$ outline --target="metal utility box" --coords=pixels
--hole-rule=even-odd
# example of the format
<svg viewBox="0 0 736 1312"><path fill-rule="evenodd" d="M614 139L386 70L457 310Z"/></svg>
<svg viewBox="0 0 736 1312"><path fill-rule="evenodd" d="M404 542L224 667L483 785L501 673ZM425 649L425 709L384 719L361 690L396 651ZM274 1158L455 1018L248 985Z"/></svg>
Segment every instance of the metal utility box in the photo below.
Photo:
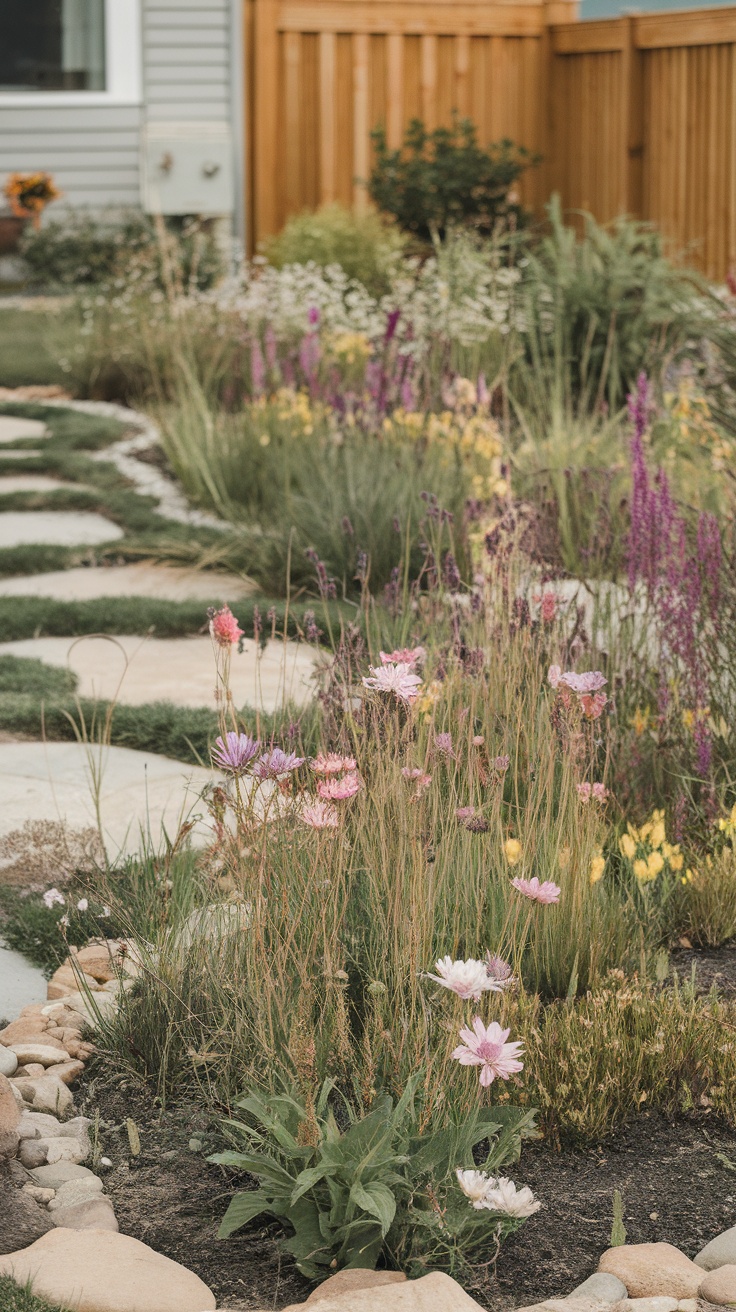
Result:
<svg viewBox="0 0 736 1312"><path fill-rule="evenodd" d="M147 212L168 215L223 215L231 213L234 205L232 143L229 125L225 122L179 123L147 123L143 131L142 204Z"/></svg>

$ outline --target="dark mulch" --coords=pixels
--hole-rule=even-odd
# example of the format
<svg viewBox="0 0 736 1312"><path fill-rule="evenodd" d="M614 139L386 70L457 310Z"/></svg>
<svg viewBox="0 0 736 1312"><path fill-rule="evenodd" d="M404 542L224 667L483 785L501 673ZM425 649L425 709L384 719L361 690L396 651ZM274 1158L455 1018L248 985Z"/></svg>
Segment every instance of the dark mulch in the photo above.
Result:
<svg viewBox="0 0 736 1312"><path fill-rule="evenodd" d="M532 1187L544 1206L501 1251L496 1274L472 1292L483 1305L497 1312L556 1294L566 1294L596 1269L600 1253L609 1245L614 1189L621 1190L629 1242L668 1241L692 1257L709 1239L736 1222L736 1134L703 1112L672 1121L654 1112L643 1112L609 1140L598 1146L556 1152L544 1144L527 1145L514 1177ZM215 1291L219 1307L278 1309L305 1298L310 1288L278 1249L279 1227L257 1224L226 1241L216 1240L217 1225L233 1188L233 1175L207 1163L204 1156L222 1146L211 1114L191 1104L171 1104L164 1113L138 1085L98 1077L86 1083L84 1111L91 1116L99 1109L101 1150L115 1162L106 1179L121 1229L195 1271ZM132 1117L140 1134L141 1155L132 1158L124 1121Z"/></svg>
<svg viewBox="0 0 736 1312"><path fill-rule="evenodd" d="M732 997L736 992L736 941L716 949L699 949L677 948L670 955L670 964L682 980L690 981L694 967L696 986L701 992L707 992L715 984L723 997Z"/></svg>

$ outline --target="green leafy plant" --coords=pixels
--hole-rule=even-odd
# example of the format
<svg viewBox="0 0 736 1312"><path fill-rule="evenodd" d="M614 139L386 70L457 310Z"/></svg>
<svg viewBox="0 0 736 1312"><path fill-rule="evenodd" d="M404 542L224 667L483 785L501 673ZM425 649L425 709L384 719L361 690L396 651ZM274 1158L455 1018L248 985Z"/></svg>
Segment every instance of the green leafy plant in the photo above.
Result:
<svg viewBox="0 0 736 1312"><path fill-rule="evenodd" d="M382 1256L387 1264L411 1271L429 1265L456 1271L519 1226L520 1218L474 1208L459 1187L455 1174L457 1166L474 1168L473 1149L486 1141L487 1151L480 1168L492 1174L518 1158L522 1139L533 1134L533 1113L504 1107L479 1110L458 1124L451 1120L438 1130L422 1131L417 1091L422 1075L411 1077L398 1103L383 1091L367 1115L357 1116L347 1101L336 1104L346 1128L342 1129L333 1109L334 1084L325 1080L315 1106L289 1096L250 1094L236 1104L251 1117L249 1122L230 1122L231 1129L246 1141L246 1150L219 1153L210 1160L247 1171L259 1178L259 1189L234 1195L218 1233L224 1238L264 1212L286 1222L294 1232L283 1244L305 1276L319 1281L336 1268L355 1267L373 1268Z"/></svg>
<svg viewBox="0 0 736 1312"><path fill-rule="evenodd" d="M393 150L388 147L385 127L379 126L371 133L376 157L369 183L370 195L381 210L394 216L401 228L426 241L453 226L469 226L490 234L500 221L521 220L523 212L512 190L524 170L538 161L538 157L507 139L483 148L478 142L476 128L470 119L456 119L451 128L440 127L429 133L421 120L413 119L407 127L402 148Z"/></svg>
<svg viewBox="0 0 736 1312"><path fill-rule="evenodd" d="M389 291L391 275L404 248L406 240L398 229L373 211L354 213L338 203L323 205L318 211L306 211L289 218L281 232L267 241L265 251L269 263L278 268L291 264L306 264L310 262L322 267L338 263L350 278L362 283L372 295L379 297Z"/></svg>

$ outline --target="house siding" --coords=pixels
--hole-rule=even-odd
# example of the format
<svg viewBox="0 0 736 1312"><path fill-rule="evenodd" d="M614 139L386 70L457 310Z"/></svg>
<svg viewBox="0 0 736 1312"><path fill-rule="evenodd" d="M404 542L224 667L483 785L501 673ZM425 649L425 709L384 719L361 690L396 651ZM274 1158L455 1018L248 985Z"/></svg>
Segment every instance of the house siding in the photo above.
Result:
<svg viewBox="0 0 736 1312"><path fill-rule="evenodd" d="M9 172L36 169L49 170L64 195L63 205L95 208L139 206L141 193L141 134L146 122L172 122L231 121L229 0L142 0L143 105L64 106L0 106L0 187ZM49 214L58 213L60 206L56 204ZM0 41L2 37L2 17L0 5Z"/></svg>

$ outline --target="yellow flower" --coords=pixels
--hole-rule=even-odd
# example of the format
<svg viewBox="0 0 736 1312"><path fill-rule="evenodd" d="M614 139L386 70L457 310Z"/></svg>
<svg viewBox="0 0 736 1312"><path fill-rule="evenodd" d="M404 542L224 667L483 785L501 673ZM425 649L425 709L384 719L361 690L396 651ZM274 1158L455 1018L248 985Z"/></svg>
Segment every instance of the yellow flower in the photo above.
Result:
<svg viewBox="0 0 736 1312"><path fill-rule="evenodd" d="M638 880L646 880L650 877L647 863L644 859L639 859L634 862L633 867L634 873Z"/></svg>
<svg viewBox="0 0 736 1312"><path fill-rule="evenodd" d="M641 736L649 726L650 713L649 708L643 710L637 706L636 712L630 721L630 724L634 729L637 736Z"/></svg>
<svg viewBox="0 0 736 1312"><path fill-rule="evenodd" d="M621 853L629 860L633 860L636 853L636 843L628 832L621 837L619 845Z"/></svg>
<svg viewBox="0 0 736 1312"><path fill-rule="evenodd" d="M682 869L684 863L684 859L681 853L676 852L669 858L669 863L673 871L677 872Z"/></svg>
<svg viewBox="0 0 736 1312"><path fill-rule="evenodd" d="M650 833L649 838L651 846L655 848L660 848L665 841L665 826L663 820L658 820L653 826Z"/></svg>
<svg viewBox="0 0 736 1312"><path fill-rule="evenodd" d="M649 872L649 877L653 879L661 872L664 867L664 859L662 855L659 851L652 851L647 859L647 868Z"/></svg>
<svg viewBox="0 0 736 1312"><path fill-rule="evenodd" d="M514 838L508 838L504 844L504 853L510 866L514 866L518 863L522 855L522 846L519 840Z"/></svg>
<svg viewBox="0 0 736 1312"><path fill-rule="evenodd" d="M599 852L591 859L590 871L589 876L590 884L593 885L601 879L605 869L606 861L602 854Z"/></svg>

